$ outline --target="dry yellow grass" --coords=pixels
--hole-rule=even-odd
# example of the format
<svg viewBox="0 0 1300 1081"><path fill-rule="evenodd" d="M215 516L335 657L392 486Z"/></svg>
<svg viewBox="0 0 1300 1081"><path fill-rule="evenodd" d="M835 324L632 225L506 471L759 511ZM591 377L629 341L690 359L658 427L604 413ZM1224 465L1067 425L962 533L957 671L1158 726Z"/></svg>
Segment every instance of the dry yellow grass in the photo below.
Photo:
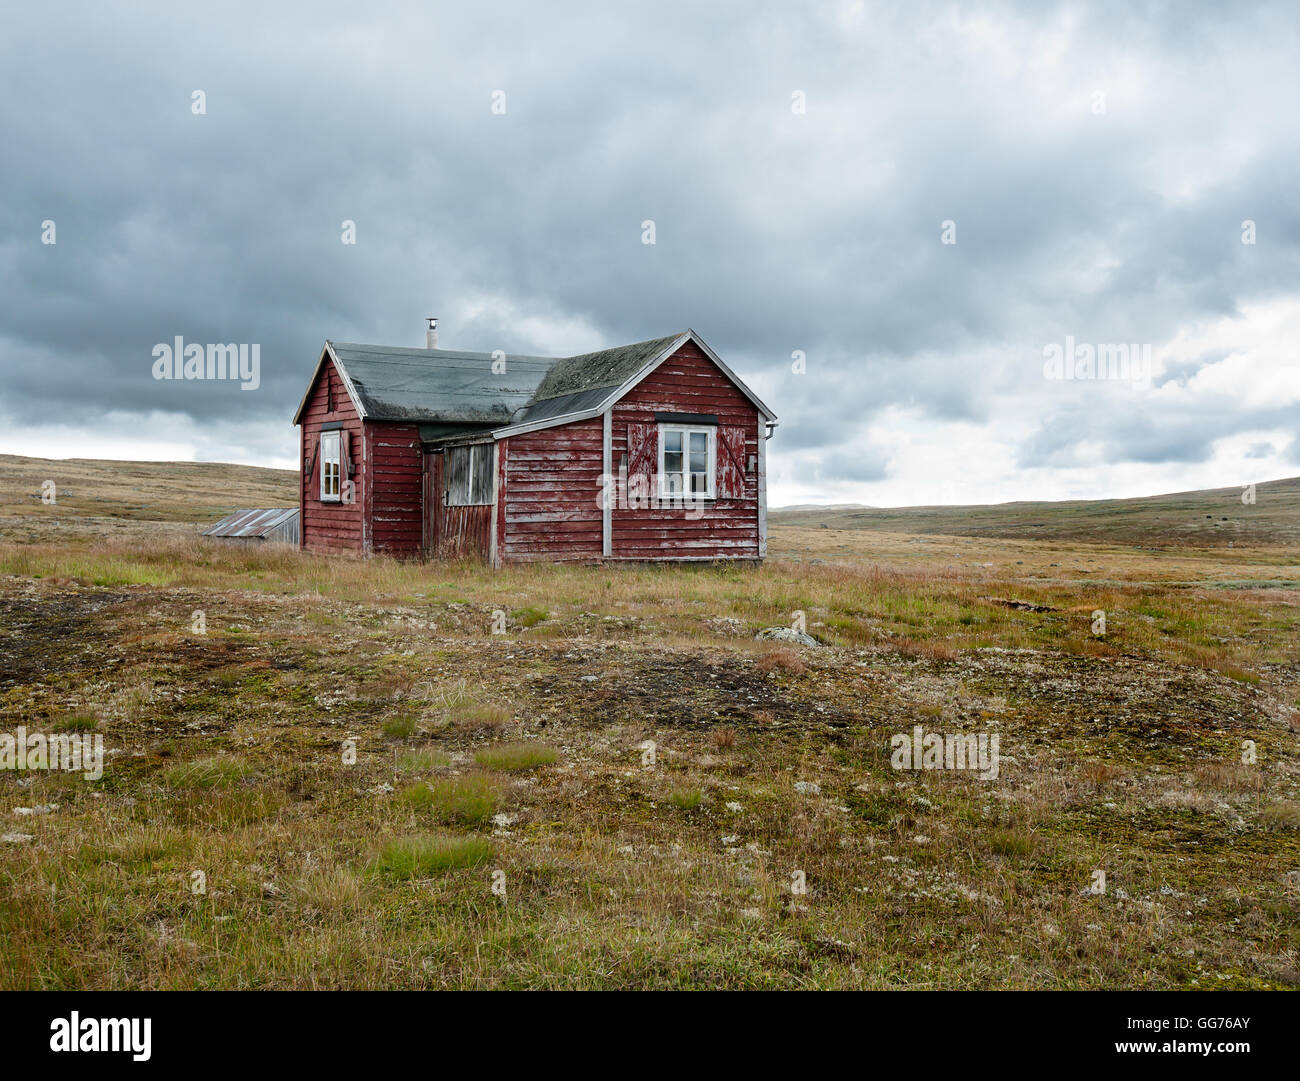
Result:
<svg viewBox="0 0 1300 1081"><path fill-rule="evenodd" d="M763 568L522 567L402 563L208 547L191 529L25 514L0 521L0 732L22 725L102 734L110 754L100 783L62 774L0 771L0 808L10 840L0 843L0 986L15 987L1286 987L1298 986L1300 756L1291 726L1300 702L1300 595L1285 584L1285 552L1142 553L1058 542L941 539L777 529ZM1001 761L996 781L960 771L893 769L890 740L919 726L926 732L999 734ZM791 651L799 664L775 663L753 633L799 613L825 646ZM492 611L546 613L492 634ZM1108 613L1105 637L1092 634L1096 609ZM206 613L206 634L192 631L193 611ZM1108 891L1089 892L1103 869Z"/></svg>

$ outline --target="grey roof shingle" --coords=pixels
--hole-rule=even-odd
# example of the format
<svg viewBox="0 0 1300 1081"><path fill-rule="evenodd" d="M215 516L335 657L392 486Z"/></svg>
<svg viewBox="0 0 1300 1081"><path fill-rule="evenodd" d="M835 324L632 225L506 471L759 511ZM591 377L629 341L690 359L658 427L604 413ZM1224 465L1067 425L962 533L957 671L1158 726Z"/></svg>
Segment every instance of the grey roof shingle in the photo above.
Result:
<svg viewBox="0 0 1300 1081"><path fill-rule="evenodd" d="M597 388L614 388L621 385L681 336L677 334L670 336L560 359L554 363L538 388L535 397L537 401L555 398Z"/></svg>
<svg viewBox="0 0 1300 1081"><path fill-rule="evenodd" d="M553 358L509 355L505 374L493 374L491 354L441 350L397 348L347 343L330 343L362 403L368 419L430 422L507 423L515 412L530 403L539 384L555 362Z"/></svg>
<svg viewBox="0 0 1300 1081"><path fill-rule="evenodd" d="M571 357L554 358L508 354L504 375L492 372L492 354L410 348L398 348L349 343L329 343L362 404L368 419L445 424L502 425L548 418L599 405L608 395L682 335L674 335Z"/></svg>

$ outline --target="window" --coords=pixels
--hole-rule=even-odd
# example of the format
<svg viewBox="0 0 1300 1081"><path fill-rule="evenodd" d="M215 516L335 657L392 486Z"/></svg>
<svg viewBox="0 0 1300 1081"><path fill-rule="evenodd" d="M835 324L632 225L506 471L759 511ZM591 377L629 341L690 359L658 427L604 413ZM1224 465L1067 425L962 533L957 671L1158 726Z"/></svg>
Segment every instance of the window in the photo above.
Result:
<svg viewBox="0 0 1300 1081"><path fill-rule="evenodd" d="M477 444L472 446L450 447L445 454L444 477L444 505L451 506L484 505L492 502L494 445L490 444Z"/></svg>
<svg viewBox="0 0 1300 1081"><path fill-rule="evenodd" d="M340 431L322 431L320 438L320 474L321 480L320 495L321 501L336 501L340 500L341 454Z"/></svg>
<svg viewBox="0 0 1300 1081"><path fill-rule="evenodd" d="M694 426L662 425L660 429L659 450L659 493L661 498L687 497L695 499L711 499L715 497L716 429L712 427Z"/></svg>

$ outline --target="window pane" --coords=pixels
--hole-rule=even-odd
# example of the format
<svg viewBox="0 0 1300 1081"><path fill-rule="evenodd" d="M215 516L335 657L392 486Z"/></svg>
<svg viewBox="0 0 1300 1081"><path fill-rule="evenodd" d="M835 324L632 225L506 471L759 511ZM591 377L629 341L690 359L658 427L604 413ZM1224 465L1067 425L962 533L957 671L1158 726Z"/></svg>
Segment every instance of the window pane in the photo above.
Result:
<svg viewBox="0 0 1300 1081"><path fill-rule="evenodd" d="M708 436L707 432L690 432L690 449L693 453L697 451L702 452L707 452Z"/></svg>
<svg viewBox="0 0 1300 1081"><path fill-rule="evenodd" d="M682 449L682 440L683 432L680 430L670 430L664 431L665 449L666 452L680 452Z"/></svg>
<svg viewBox="0 0 1300 1081"><path fill-rule="evenodd" d="M691 480L691 493L702 494L707 494L707 475L703 472L693 472L690 474Z"/></svg>
<svg viewBox="0 0 1300 1081"><path fill-rule="evenodd" d="M470 470L470 447L453 447L446 450L444 487L447 506L463 506L469 502Z"/></svg>
<svg viewBox="0 0 1300 1081"><path fill-rule="evenodd" d="M683 457L683 453L679 450L674 452L665 451L664 464L665 472L670 473L676 472L680 473L684 467L682 463Z"/></svg>
<svg viewBox="0 0 1300 1081"><path fill-rule="evenodd" d="M479 445L472 448L473 472L471 485L470 502L476 505L490 504L492 495L492 476L493 448L489 445Z"/></svg>
<svg viewBox="0 0 1300 1081"><path fill-rule="evenodd" d="M683 490L683 475L679 472L674 473L667 473L665 480L665 490L671 494L680 494Z"/></svg>
<svg viewBox="0 0 1300 1081"><path fill-rule="evenodd" d="M336 498L339 494L340 446L340 437L337 431L322 432L320 443L321 465L321 498Z"/></svg>
<svg viewBox="0 0 1300 1081"><path fill-rule="evenodd" d="M707 470L707 451L703 450L696 450L693 446L690 455L690 464L689 468L693 471L702 473Z"/></svg>

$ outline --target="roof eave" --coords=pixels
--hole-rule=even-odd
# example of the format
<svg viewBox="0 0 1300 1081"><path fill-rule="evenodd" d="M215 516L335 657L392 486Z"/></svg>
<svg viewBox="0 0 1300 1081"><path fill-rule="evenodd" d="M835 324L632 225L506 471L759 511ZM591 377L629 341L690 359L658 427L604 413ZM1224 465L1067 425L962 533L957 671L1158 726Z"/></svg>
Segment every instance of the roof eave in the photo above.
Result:
<svg viewBox="0 0 1300 1081"><path fill-rule="evenodd" d="M493 430L491 434L495 440L531 432L593 418L602 414L612 403L608 399L596 407L529 422L520 423Z"/></svg>

